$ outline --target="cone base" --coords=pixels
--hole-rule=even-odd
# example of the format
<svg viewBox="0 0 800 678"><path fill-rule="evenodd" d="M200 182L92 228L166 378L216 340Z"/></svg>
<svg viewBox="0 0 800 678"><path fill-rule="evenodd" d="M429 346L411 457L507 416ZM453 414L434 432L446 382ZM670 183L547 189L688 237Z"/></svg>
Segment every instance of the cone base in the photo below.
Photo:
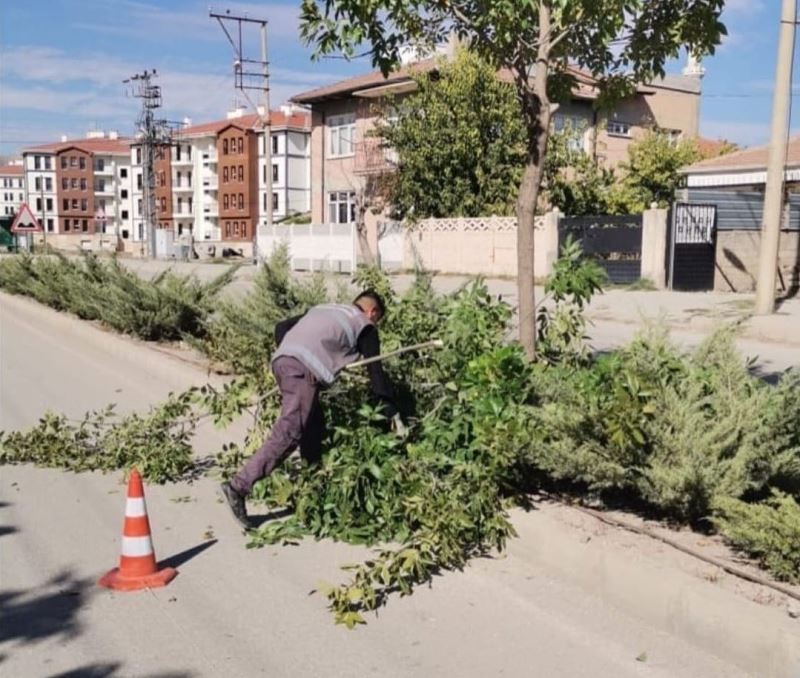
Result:
<svg viewBox="0 0 800 678"><path fill-rule="evenodd" d="M124 576L117 567L111 570L98 580L97 584L100 586L120 591L129 591L166 586L179 573L173 568L167 567L149 575L133 576Z"/></svg>

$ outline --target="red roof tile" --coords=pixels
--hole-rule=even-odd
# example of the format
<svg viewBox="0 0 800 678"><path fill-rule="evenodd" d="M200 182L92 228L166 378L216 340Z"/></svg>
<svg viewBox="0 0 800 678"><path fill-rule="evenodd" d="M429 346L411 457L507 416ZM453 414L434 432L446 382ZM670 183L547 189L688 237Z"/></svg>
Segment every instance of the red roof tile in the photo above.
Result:
<svg viewBox="0 0 800 678"><path fill-rule="evenodd" d="M129 152L129 147L133 140L129 138L123 138L121 137L117 139L97 138L71 139L61 142L55 142L31 147L24 149L23 153L38 152L43 152L56 153L67 148L74 147L90 153L101 153L120 154Z"/></svg>
<svg viewBox="0 0 800 678"><path fill-rule="evenodd" d="M24 167L21 165L8 165L4 166L0 166L0 175L9 176L20 176L24 174Z"/></svg>
<svg viewBox="0 0 800 678"><path fill-rule="evenodd" d="M182 128L176 133L180 137L208 134L216 134L230 125L235 125L245 129L260 128L260 115L252 113L229 119L223 119ZM310 114L304 111L296 112L288 116L281 111L271 111L270 122L273 129L283 129L287 128L303 130L310 130Z"/></svg>
<svg viewBox="0 0 800 678"><path fill-rule="evenodd" d="M697 162L683 169L683 173L698 173L721 172L743 170L761 170L766 169L768 157L769 145L748 148L718 157L711 158ZM792 167L800 166L800 136L796 136L789 139L786 158L786 165Z"/></svg>

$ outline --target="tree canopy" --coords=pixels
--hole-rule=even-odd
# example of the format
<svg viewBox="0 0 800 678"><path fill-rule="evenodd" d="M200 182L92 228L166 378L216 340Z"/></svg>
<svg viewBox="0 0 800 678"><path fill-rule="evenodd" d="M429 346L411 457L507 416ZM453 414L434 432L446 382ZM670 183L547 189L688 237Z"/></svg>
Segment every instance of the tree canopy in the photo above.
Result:
<svg viewBox="0 0 800 678"><path fill-rule="evenodd" d="M525 156L525 132L513 85L499 80L493 67L468 50L460 50L454 61L442 60L437 70L416 76L418 91L390 103L376 131L397 154L397 170L389 183L389 201L397 217L414 219L431 217L474 216L513 213Z"/></svg>

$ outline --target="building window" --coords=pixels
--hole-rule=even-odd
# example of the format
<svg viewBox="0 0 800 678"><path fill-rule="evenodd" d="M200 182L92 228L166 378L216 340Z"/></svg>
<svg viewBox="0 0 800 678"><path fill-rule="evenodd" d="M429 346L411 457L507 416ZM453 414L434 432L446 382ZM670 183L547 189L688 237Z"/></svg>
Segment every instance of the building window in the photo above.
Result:
<svg viewBox="0 0 800 678"><path fill-rule="evenodd" d="M88 221L87 219L83 219L82 221L81 219L81 229L84 233L88 231Z"/></svg>
<svg viewBox="0 0 800 678"><path fill-rule="evenodd" d="M244 208L244 196L241 192L238 197L239 197L238 204L239 210L243 210Z"/></svg>
<svg viewBox="0 0 800 678"><path fill-rule="evenodd" d="M222 154L227 156L228 152L228 141L227 139L223 139L222 146Z"/></svg>
<svg viewBox="0 0 800 678"><path fill-rule="evenodd" d="M82 171L86 169L86 158L82 156L79 159L79 167ZM102 161L99 161L100 167L101 170L102 168Z"/></svg>
<svg viewBox="0 0 800 678"><path fill-rule="evenodd" d="M238 181L243 183L244 179L244 166L239 164L238 169Z"/></svg>
<svg viewBox="0 0 800 678"><path fill-rule="evenodd" d="M329 193L329 222L334 223L351 223L355 222L355 192L333 192Z"/></svg>
<svg viewBox="0 0 800 678"><path fill-rule="evenodd" d="M45 177L45 190L49 192L52 192L53 188L53 181L51 177Z"/></svg>
<svg viewBox="0 0 800 678"><path fill-rule="evenodd" d="M121 199L127 199L128 197L128 190L126 189L121 189L120 194Z"/></svg>
<svg viewBox="0 0 800 678"><path fill-rule="evenodd" d="M332 157L352 155L355 132L355 117L353 114L332 116L329 119L329 152Z"/></svg>
<svg viewBox="0 0 800 678"><path fill-rule="evenodd" d="M607 126L607 133L612 136L631 137L630 124L628 123L617 121L608 121Z"/></svg>
<svg viewBox="0 0 800 678"><path fill-rule="evenodd" d="M239 137L237 141L238 153L241 154L244 152L244 147L243 138Z"/></svg>
<svg viewBox="0 0 800 678"><path fill-rule="evenodd" d="M224 167L223 170L223 183L228 183L229 175L229 171L228 167Z"/></svg>
<svg viewBox="0 0 800 678"><path fill-rule="evenodd" d="M48 218L46 222L47 226L47 231L49 232L53 232L54 228L54 221L52 218Z"/></svg>
<svg viewBox="0 0 800 678"><path fill-rule="evenodd" d="M163 171L159 172L159 185L162 187L166 186L166 178L165 173L166 172Z"/></svg>
<svg viewBox="0 0 800 678"><path fill-rule="evenodd" d="M129 219L129 211L127 210L122 210L121 213L121 217L124 221L125 220Z"/></svg>
<svg viewBox="0 0 800 678"><path fill-rule="evenodd" d="M66 178L62 178L62 183L61 181L62 189L63 190L67 190L69 186L69 180Z"/></svg>
<svg viewBox="0 0 800 678"><path fill-rule="evenodd" d="M128 174L128 172L127 168L120 168L119 174L120 178L127 178Z"/></svg>
<svg viewBox="0 0 800 678"><path fill-rule="evenodd" d="M272 153L273 155L277 155L279 151L279 146L278 135L272 135L271 139Z"/></svg>
<svg viewBox="0 0 800 678"><path fill-rule="evenodd" d="M161 200L161 208L162 212L166 212L166 197L162 197Z"/></svg>
<svg viewBox="0 0 800 678"><path fill-rule="evenodd" d="M142 190L143 186L143 181L142 174L137 174L137 190Z"/></svg>
<svg viewBox="0 0 800 678"><path fill-rule="evenodd" d="M79 185L78 180L76 177L72 177L70 186L72 190L77 190Z"/></svg>
<svg viewBox="0 0 800 678"><path fill-rule="evenodd" d="M36 191L40 191L42 187L42 179L40 176L36 176L34 181L35 185L35 189Z"/></svg>
<svg viewBox="0 0 800 678"><path fill-rule="evenodd" d="M137 147L135 153L135 162L137 165L141 165L142 161L142 151L141 147Z"/></svg>
<svg viewBox="0 0 800 678"><path fill-rule="evenodd" d="M273 212L277 212L279 209L279 197L278 193L273 193L272 196L272 206Z"/></svg>
<svg viewBox="0 0 800 678"><path fill-rule="evenodd" d="M223 209L227 210L228 208L229 210L229 198L228 194L224 194L223 197Z"/></svg>
<svg viewBox="0 0 800 678"><path fill-rule="evenodd" d="M272 169L272 179L273 183L278 183L279 181L279 167L277 164L273 164Z"/></svg>
<svg viewBox="0 0 800 678"><path fill-rule="evenodd" d="M86 199L81 199L81 211L85 211L84 212L88 210L88 200Z"/></svg>
<svg viewBox="0 0 800 678"><path fill-rule="evenodd" d="M67 167L67 157L63 155L62 155L60 159L60 165L62 169L66 169Z"/></svg>
<svg viewBox="0 0 800 678"><path fill-rule="evenodd" d="M72 198L71 203L72 210L77 210L79 204L78 199L73 199Z"/></svg>
<svg viewBox="0 0 800 678"><path fill-rule="evenodd" d="M70 231L70 223L69 219L64 219L63 221L63 225L62 229L65 233Z"/></svg>
<svg viewBox="0 0 800 678"><path fill-rule="evenodd" d="M45 200L47 210L52 212L53 210L53 199L51 198L46 198L46 202Z"/></svg>
<svg viewBox="0 0 800 678"><path fill-rule="evenodd" d="M36 198L36 211L40 213L41 213L42 209L42 202L41 198Z"/></svg>
<svg viewBox="0 0 800 678"><path fill-rule="evenodd" d="M38 155L34 155L34 169L38 169L37 170L41 169L41 165L42 157Z"/></svg>
<svg viewBox="0 0 800 678"><path fill-rule="evenodd" d="M77 167L77 157L71 154L70 159L70 167L74 168Z"/></svg>
<svg viewBox="0 0 800 678"><path fill-rule="evenodd" d="M62 211L67 211L69 208L69 200L67 199L63 199L62 202Z"/></svg>
<svg viewBox="0 0 800 678"><path fill-rule="evenodd" d="M142 203L142 199L138 199L137 202L137 215L141 215L142 213L142 208L143 204Z"/></svg>
<svg viewBox="0 0 800 678"><path fill-rule="evenodd" d="M44 159L44 167L47 171L51 169L51 157L49 156L45 156Z"/></svg>

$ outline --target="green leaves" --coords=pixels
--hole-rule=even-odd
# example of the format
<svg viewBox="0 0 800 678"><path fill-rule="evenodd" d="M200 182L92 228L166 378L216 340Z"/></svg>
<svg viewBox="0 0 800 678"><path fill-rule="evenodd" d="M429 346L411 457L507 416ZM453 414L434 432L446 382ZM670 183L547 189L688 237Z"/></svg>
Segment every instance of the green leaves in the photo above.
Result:
<svg viewBox="0 0 800 678"><path fill-rule="evenodd" d="M467 50L461 50L454 62L441 61L436 74L426 73L416 76L418 90L388 108L376 131L397 154L397 170L391 180L389 200L396 217L416 220L430 217L473 216L513 213L519 181L525 156L525 133L519 106L512 85L498 79L495 68Z"/></svg>

